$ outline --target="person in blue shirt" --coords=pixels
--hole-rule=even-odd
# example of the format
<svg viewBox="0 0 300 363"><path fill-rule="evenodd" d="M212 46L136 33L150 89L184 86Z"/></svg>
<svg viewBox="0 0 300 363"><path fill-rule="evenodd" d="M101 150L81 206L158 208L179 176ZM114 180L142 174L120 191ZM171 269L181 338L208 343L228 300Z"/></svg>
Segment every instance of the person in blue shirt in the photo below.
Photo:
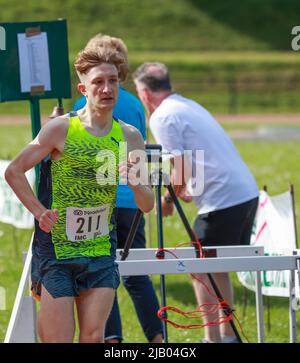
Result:
<svg viewBox="0 0 300 363"><path fill-rule="evenodd" d="M157 343L163 342L162 328L162 324L157 315L159 304L151 281L149 276L127 276L123 278L123 282L133 301L138 318L148 342ZM136 127L141 133L145 141L146 139L146 126L144 109L139 99L120 86L119 91L118 99L113 112L113 117ZM119 185L117 191L116 213L117 223L117 232L118 248L122 249L124 246L137 209L132 190L126 185ZM105 342L110 343L123 342L121 319L117 297L116 295L113 307L106 325L105 334ZM109 47L115 47L127 57L128 52L125 43L119 38L111 37L107 35L98 34L87 43L86 48ZM146 243L144 225L145 227L145 221L143 216L133 242L132 248L145 248ZM83 96L76 101L72 109L76 111L84 107L87 99ZM128 68L121 70L121 81L125 81L128 72Z"/></svg>

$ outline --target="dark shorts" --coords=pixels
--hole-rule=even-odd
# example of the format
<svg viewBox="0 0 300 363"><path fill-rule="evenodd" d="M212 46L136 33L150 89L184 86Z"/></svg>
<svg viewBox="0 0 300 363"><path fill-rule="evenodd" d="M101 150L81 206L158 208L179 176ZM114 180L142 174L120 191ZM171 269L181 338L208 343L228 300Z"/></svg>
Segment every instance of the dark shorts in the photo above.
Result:
<svg viewBox="0 0 300 363"><path fill-rule="evenodd" d="M40 228L36 220L35 231L32 248L31 280L32 286L31 285L32 295L39 301L41 294L41 285L43 285L54 298L79 296L81 292L91 288L109 287L115 289L119 286L120 281L118 267L115 261L115 253L117 244L117 240L115 225L115 216L113 213L111 221L114 227L110 232L110 239L111 245L110 256L88 257L83 257L60 260L56 258L52 241L51 233L45 233Z"/></svg>
<svg viewBox="0 0 300 363"><path fill-rule="evenodd" d="M66 297L76 297L80 295L80 293L91 288L102 288L104 287L116 289L119 285L120 281L117 263L103 263L106 257L83 257L66 260L57 260L46 258L38 258L33 255L32 266L32 287L34 296L41 296L41 285L43 285L53 298ZM35 279L34 272L38 273L37 274Z"/></svg>
<svg viewBox="0 0 300 363"><path fill-rule="evenodd" d="M249 245L255 216L258 204L258 197L241 204L220 210L198 215L194 222L193 228L202 245L205 246L220 246L243 245Z"/></svg>

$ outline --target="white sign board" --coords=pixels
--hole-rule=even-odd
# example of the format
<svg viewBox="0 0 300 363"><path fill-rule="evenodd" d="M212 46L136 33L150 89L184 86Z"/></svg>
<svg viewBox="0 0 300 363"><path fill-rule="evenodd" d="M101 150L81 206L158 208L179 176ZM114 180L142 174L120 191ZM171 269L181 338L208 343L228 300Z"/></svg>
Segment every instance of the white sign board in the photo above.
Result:
<svg viewBox="0 0 300 363"><path fill-rule="evenodd" d="M6 169L10 162L4 160L0 160L0 222L11 224L18 228L32 228L34 224L34 219L32 215L23 205L19 200L15 194L5 180L4 175ZM35 173L34 169L30 169L26 174L27 179L32 188L33 188L35 181Z"/></svg>
<svg viewBox="0 0 300 363"><path fill-rule="evenodd" d="M263 246L266 255L273 256L279 256L289 254L296 249L296 243L293 211L292 198L290 191L273 197L271 197L264 191L260 191L259 204L255 220L251 243L254 246ZM262 291L264 295L273 296L278 296L289 297L289 271L262 271ZM240 281L245 287L255 291L255 273L251 272L241 272L237 274ZM296 281L296 295L299 296L298 285Z"/></svg>

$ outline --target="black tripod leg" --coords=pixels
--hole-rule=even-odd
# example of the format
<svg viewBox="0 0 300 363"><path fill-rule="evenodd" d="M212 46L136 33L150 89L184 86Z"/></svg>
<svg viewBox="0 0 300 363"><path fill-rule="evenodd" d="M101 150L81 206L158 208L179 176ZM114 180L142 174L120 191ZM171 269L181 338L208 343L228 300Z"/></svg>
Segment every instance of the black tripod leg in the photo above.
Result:
<svg viewBox="0 0 300 363"><path fill-rule="evenodd" d="M175 206L184 225L191 241L197 241L197 240L196 236L189 223L181 206L173 188L171 184L167 185L168 190L174 202ZM215 292L217 297L222 301L224 300L211 274L207 273L210 282ZM232 319L228 321L230 322L229 323L236 336L237 340L242 344L242 340L240 336ZM230 311L227 310L229 309L224 308L223 311L226 316L230 316Z"/></svg>
<svg viewBox="0 0 300 363"><path fill-rule="evenodd" d="M129 251L131 247L135 236L139 225L143 214L141 210L139 209L137 209L137 211L134 217L130 230L125 243L123 251L121 251L121 261L123 261L128 257Z"/></svg>
<svg viewBox="0 0 300 363"><path fill-rule="evenodd" d="M158 247L160 248L164 248L163 233L162 211L161 198L161 189L160 182L159 184L156 188L156 195L157 217L157 223L158 243ZM166 292L165 279L165 275L160 275L160 282L161 302L162 306L166 306ZM167 325L165 321L163 321L163 332L164 342L168 344L168 336ZM162 315L165 319L167 317L167 313L163 311Z"/></svg>

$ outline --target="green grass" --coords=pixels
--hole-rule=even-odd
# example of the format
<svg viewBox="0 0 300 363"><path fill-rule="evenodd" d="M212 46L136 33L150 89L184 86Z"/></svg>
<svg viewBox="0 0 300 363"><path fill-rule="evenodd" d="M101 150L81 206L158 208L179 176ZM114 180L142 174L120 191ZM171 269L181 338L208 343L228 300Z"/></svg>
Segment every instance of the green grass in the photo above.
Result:
<svg viewBox="0 0 300 363"><path fill-rule="evenodd" d="M257 51L272 50L291 50L290 44L292 39L291 32L292 27L297 25L300 6L298 0L264 0L263 4L258 0L249 0L241 2L237 0L217 0L213 1L207 0L116 0L108 2L101 0L91 0L84 2L78 0L42 2L38 0L31 0L24 11L23 4L16 0L0 0L1 16L1 21L5 22L50 20L60 18L67 18L71 51L78 51L92 35L99 32L108 33L123 37L131 50L170 50L175 51L179 49L190 50L253 50Z"/></svg>
<svg viewBox="0 0 300 363"><path fill-rule="evenodd" d="M297 212L299 216L300 184L299 168L300 152L299 142L236 142L236 146L244 159L254 174L260 187L267 183L270 194L276 194L287 190L288 183L291 181L295 184ZM25 230L18 230L8 225L0 224L0 231L4 232L0 239L0 285L6 289L7 301L7 311L0 311L0 341L3 340L13 305L22 269L22 252L27 250L30 238L31 231ZM186 311L196 309L196 302L188 275L166 275L167 295L167 304L174 306ZM266 331L266 341L271 342L288 342L289 337L288 314L288 300L281 298L270 298L271 310L271 332ZM0 140L0 159L10 158L17 154L30 139L30 125L10 126L1 125ZM252 342L257 342L255 312L255 298L253 293L249 291L248 305L245 315L243 308L244 290L237 280L236 275L232 273L235 290L235 307L247 337ZM146 342L145 338L137 320L133 305L122 285L118 292L122 317L123 329L125 342ZM176 212L175 215L164 220L164 236L165 246L174 246L178 243L188 240L187 236ZM168 325L169 342L198 342L203 334L203 330L179 330ZM152 212L151 217L151 247L157 247L156 226L156 219ZM196 214L196 208L191 204L183 207L191 223ZM154 286L159 296L159 276L153 276ZM243 124L242 129L252 129L259 124ZM234 124L226 124L225 128L229 131L235 128ZM300 337L299 324L297 324L298 330L298 340ZM265 319L267 322L267 309L265 309ZM181 318L177 322L183 322ZM300 226L298 221L298 232Z"/></svg>

